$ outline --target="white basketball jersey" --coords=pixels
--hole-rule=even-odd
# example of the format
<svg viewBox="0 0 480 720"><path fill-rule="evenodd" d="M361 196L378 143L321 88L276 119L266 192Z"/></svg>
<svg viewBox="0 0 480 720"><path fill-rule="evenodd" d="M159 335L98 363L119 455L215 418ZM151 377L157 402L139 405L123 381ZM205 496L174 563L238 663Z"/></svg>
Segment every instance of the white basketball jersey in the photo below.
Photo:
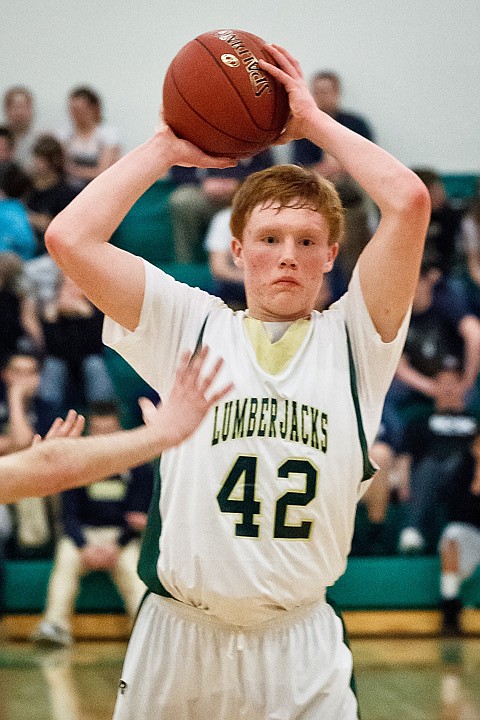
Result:
<svg viewBox="0 0 480 720"><path fill-rule="evenodd" d="M212 363L219 354L225 362L217 385L233 382L234 390L212 410L195 433L180 446L163 453L160 463L160 484L152 505L140 566L141 577L153 591L173 597L233 624L246 625L261 622L280 612L319 600L345 569L362 481L373 474L365 449L376 433L384 397L402 349L406 325L393 343L381 343L372 325L362 299L358 272L348 294L330 310L292 324L280 341L271 344L260 322L231 311L217 299L176 282L147 265L147 287L140 325L133 334L106 320L104 339L132 364L161 394L171 385L175 366L185 347L193 349L198 341L212 348ZM364 393L358 392L357 377L365 382ZM364 435L362 412L368 417ZM370 373L368 363L377 365Z"/></svg>

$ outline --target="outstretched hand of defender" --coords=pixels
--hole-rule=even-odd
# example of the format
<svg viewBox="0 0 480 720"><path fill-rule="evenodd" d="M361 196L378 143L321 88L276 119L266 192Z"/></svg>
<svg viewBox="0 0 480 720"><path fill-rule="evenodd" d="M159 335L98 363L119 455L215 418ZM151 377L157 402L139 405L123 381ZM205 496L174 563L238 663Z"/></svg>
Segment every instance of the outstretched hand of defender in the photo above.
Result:
<svg viewBox="0 0 480 720"><path fill-rule="evenodd" d="M289 97L290 115L287 125L275 144L283 144L295 139L307 137L312 114L320 112L304 78L299 62L285 49L277 45L273 44L268 46L269 51L279 66L273 65L262 59L258 60L260 67L271 75L279 82L284 85Z"/></svg>
<svg viewBox="0 0 480 720"><path fill-rule="evenodd" d="M82 434L85 423L85 419L83 415L78 414L74 409L69 410L65 419L60 418L56 418L52 425L44 437L43 440L50 440L58 438L77 438ZM36 444L42 441L42 436L35 434L32 444Z"/></svg>
<svg viewBox="0 0 480 720"><path fill-rule="evenodd" d="M211 392L214 383L223 365L223 359L217 360L211 370L206 376L203 372L208 354L208 348L204 347L193 356L188 352L184 353L177 371L174 383L168 399L157 407L146 398L140 398L139 402L145 424L157 433L165 449L180 443L193 433L201 423L210 409L232 390L233 386L231 383L216 392Z"/></svg>

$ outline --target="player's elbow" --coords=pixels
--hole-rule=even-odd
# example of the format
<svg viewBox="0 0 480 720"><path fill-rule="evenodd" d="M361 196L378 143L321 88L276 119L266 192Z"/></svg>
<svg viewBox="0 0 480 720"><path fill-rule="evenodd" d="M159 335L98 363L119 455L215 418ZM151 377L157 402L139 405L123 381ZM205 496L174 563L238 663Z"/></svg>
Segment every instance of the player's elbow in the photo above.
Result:
<svg viewBox="0 0 480 720"><path fill-rule="evenodd" d="M44 236L46 248L53 259L57 261L66 256L71 252L75 244L74 235L64 223L62 223L61 218L57 217L52 220L47 229Z"/></svg>
<svg viewBox="0 0 480 720"><path fill-rule="evenodd" d="M412 171L408 171L408 175L404 187L404 191L399 199L399 209L402 214L415 217L417 221L423 221L428 224L431 212L431 201L429 192L427 188L420 178Z"/></svg>

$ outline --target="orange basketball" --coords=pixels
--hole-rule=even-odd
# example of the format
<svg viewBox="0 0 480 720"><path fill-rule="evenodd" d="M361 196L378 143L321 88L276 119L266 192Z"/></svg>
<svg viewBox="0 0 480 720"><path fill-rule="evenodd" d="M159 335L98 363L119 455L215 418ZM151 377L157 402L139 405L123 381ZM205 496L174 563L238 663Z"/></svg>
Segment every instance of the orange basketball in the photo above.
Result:
<svg viewBox="0 0 480 720"><path fill-rule="evenodd" d="M283 86L259 67L258 62L260 58L276 64L265 43L262 39L250 33L238 30L218 30L202 34L185 45L173 59L166 73L163 88L163 110L165 120L179 137L190 141L208 154L233 157L251 156L263 150L279 137L286 124L289 112L288 94Z"/></svg>

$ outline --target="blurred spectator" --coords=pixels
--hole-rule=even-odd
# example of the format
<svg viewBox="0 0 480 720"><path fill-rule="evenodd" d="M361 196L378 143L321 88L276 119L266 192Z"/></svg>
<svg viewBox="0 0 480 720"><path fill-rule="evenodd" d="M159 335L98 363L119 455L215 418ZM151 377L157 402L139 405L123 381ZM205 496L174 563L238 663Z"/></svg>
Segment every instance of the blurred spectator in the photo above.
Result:
<svg viewBox="0 0 480 720"><path fill-rule="evenodd" d="M38 395L38 389L40 377L39 364L35 356L27 352L16 351L6 360L1 374L0 393L1 418L3 433L0 437L0 454L4 455L28 447L31 443L41 416L42 410ZM25 557L38 556L38 553L48 552L48 545L53 535L52 518L48 502L43 498L27 498L17 503L12 507L15 524L15 534L12 546L13 553Z"/></svg>
<svg viewBox="0 0 480 720"><path fill-rule="evenodd" d="M34 101L33 95L29 89L23 86L18 85L10 88L4 93L3 100L3 108L5 124L13 133L15 145L15 161L28 171L32 158L32 148L35 137L35 124Z"/></svg>
<svg viewBox="0 0 480 720"><path fill-rule="evenodd" d="M183 183L171 193L170 204L176 260L180 263L202 263L208 261L204 245L205 235L210 221L216 212L229 206L240 182L251 173L273 165L273 155L269 149L250 158L241 159L236 167L221 169L210 169L195 173L195 183Z"/></svg>
<svg viewBox="0 0 480 720"><path fill-rule="evenodd" d="M400 360L396 374L387 395L384 408L395 428L394 433L401 443L403 419L407 413L411 415L415 413L427 414L432 410L437 394L443 390L437 380L438 372L448 369L460 369L461 375L459 381L465 407L473 407L475 402L475 389L480 363L480 322L442 280L442 272L438 269L436 260L425 257L422 265L414 299L411 319L403 354Z"/></svg>
<svg viewBox="0 0 480 720"><path fill-rule="evenodd" d="M473 476L472 444L478 434L478 421L471 413L465 410L461 372L454 368L439 371L435 378L437 387L434 410L428 417L412 419L407 425L404 435L403 452L411 458L409 493L406 509L405 527L400 534L399 549L405 552L434 551L439 533L447 518L448 496L455 507L460 497L459 493L463 496L465 482L471 483Z"/></svg>
<svg viewBox="0 0 480 720"><path fill-rule="evenodd" d="M30 445L34 435L38 408L36 401L40 377L39 364L37 358L31 353L15 351L2 364L0 388L0 402L2 409L0 420L2 425L0 439L0 454L3 455L23 449Z"/></svg>
<svg viewBox="0 0 480 720"><path fill-rule="evenodd" d="M1 183L6 169L14 162L15 150L15 144L14 135L8 127L3 125L4 126L0 126L0 183Z"/></svg>
<svg viewBox="0 0 480 720"><path fill-rule="evenodd" d="M31 639L39 645L66 646L72 643L70 621L78 591L81 574L91 571L102 570L110 572L125 603L126 610L133 621L146 588L138 577L137 568L140 535L145 528L153 481L153 467L149 464L132 469L129 473L106 478L89 486L62 493L62 519L63 533L58 543L53 570L50 579L45 614ZM119 431L120 427L116 405L111 403L94 403L88 413L89 435L95 435Z"/></svg>
<svg viewBox="0 0 480 720"><path fill-rule="evenodd" d="M118 130L111 125L104 122L102 114L102 102L100 97L92 88L85 86L79 86L71 91L68 98L68 109L71 126L59 132L59 138L64 147L67 160L67 171L70 181L80 188L84 187L90 181L120 158L121 151Z"/></svg>
<svg viewBox="0 0 480 720"><path fill-rule="evenodd" d="M246 301L242 270L234 264L231 248L231 242L232 234L230 228L231 207L227 207L216 213L212 218L205 237L205 248L207 252L210 270L214 283L213 292L220 297L233 309L245 309Z"/></svg>
<svg viewBox="0 0 480 720"><path fill-rule="evenodd" d="M5 583L4 578L4 569L5 547L12 530L12 523L8 506L0 504L0 620L3 613L4 607L4 587Z"/></svg>
<svg viewBox="0 0 480 720"><path fill-rule="evenodd" d="M55 296L48 302L39 305L38 312L43 333L44 357L39 392L39 396L44 406L43 418L46 425L38 430L43 435L57 416L65 414L74 399L77 404L89 404L96 401L111 401L115 396L113 385L106 365L101 337L102 333L103 315L87 299L72 280L60 274Z"/></svg>
<svg viewBox="0 0 480 720"><path fill-rule="evenodd" d="M33 187L28 194L26 203L30 222L35 232L37 243L37 254L45 253L44 233L50 222L78 194L79 190L66 180L65 155L62 144L53 136L44 134L38 137L33 146L33 159L31 173Z"/></svg>
<svg viewBox="0 0 480 720"><path fill-rule="evenodd" d="M15 163L6 168L0 181L0 253L9 252L15 253L24 260L32 259L36 253L36 240L27 213L24 200L31 186L30 177Z"/></svg>
<svg viewBox="0 0 480 720"><path fill-rule="evenodd" d="M321 70L314 75L311 82L311 90L318 107L324 112L330 115L338 122L353 131L370 140L374 140L373 130L367 120L361 116L343 109L341 100L342 88L340 76L335 72L328 70ZM293 162L308 167L315 167L319 173L327 177L331 177L332 171L337 163L332 157L325 154L322 150L307 139L293 140Z"/></svg>
<svg viewBox="0 0 480 720"><path fill-rule="evenodd" d="M441 563L440 589L442 618L442 634L453 635L462 634L461 619L462 604L460 593L463 582L473 575L480 563L480 454L479 437L478 434L466 454L463 473L455 475L452 483L447 489L447 522L440 539L439 548Z"/></svg>
<svg viewBox="0 0 480 720"><path fill-rule="evenodd" d="M476 316L480 318L480 193L471 200L462 221L462 234L464 242L464 247L467 263L467 286L468 300L470 304L471 310Z"/></svg>
<svg viewBox="0 0 480 720"><path fill-rule="evenodd" d="M37 348L39 341L35 319L31 317L31 309L28 304L24 287L24 269L25 265L17 254L4 252L0 254L0 335L2 339L0 347L0 364L2 364L18 349Z"/></svg>
<svg viewBox="0 0 480 720"><path fill-rule="evenodd" d="M431 217L426 239L425 252L430 255L434 254L438 261L438 266L443 274L444 278L450 278L451 274L461 262L460 247L462 210L453 207L447 196L441 176L436 170L429 168L414 168L413 170L420 178L428 188L431 200Z"/></svg>

